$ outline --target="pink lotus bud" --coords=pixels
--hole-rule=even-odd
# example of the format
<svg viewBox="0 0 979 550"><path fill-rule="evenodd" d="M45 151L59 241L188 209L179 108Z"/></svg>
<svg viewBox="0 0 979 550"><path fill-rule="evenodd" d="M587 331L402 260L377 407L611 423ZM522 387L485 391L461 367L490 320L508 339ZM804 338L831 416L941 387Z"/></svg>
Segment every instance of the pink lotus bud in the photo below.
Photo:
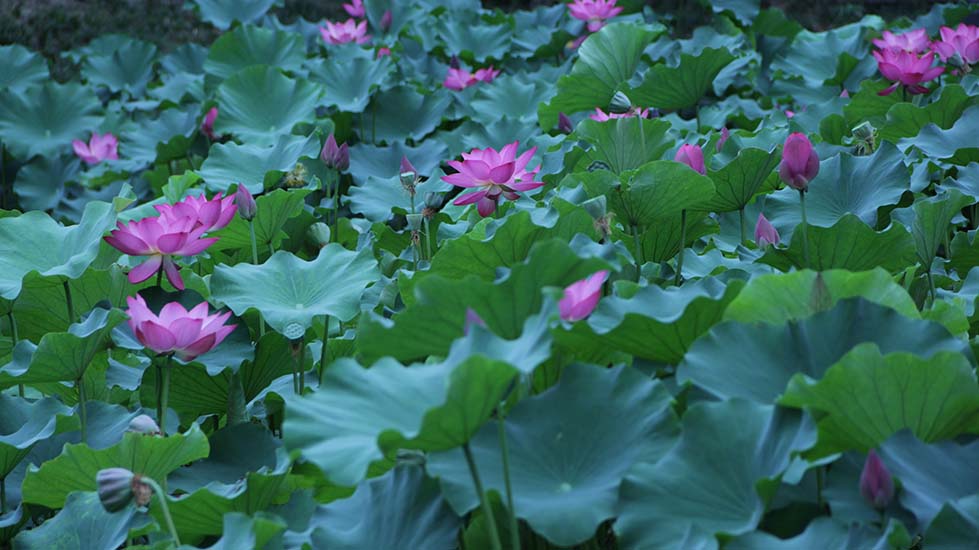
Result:
<svg viewBox="0 0 979 550"><path fill-rule="evenodd" d="M558 120L558 128L560 132L567 134L573 133L574 128L573 124L569 117L563 112L559 113Z"/></svg>
<svg viewBox="0 0 979 550"><path fill-rule="evenodd" d="M755 241L758 246L762 248L768 245L777 245L780 241L780 237L777 231L771 223L760 212L757 222L754 234Z"/></svg>
<svg viewBox="0 0 979 550"><path fill-rule="evenodd" d="M470 331L472 326L477 325L481 326L485 328L486 324L482 318L471 308L467 308L465 313L464 328L464 334L468 335Z"/></svg>
<svg viewBox="0 0 979 550"><path fill-rule="evenodd" d="M387 32L390 28L392 24L393 16L391 10L386 10L382 16L380 22L380 26L383 32Z"/></svg>
<svg viewBox="0 0 979 550"><path fill-rule="evenodd" d="M255 200L244 184L239 183L235 196L235 203L238 213L244 220L249 221L253 220L257 212L257 205Z"/></svg>
<svg viewBox="0 0 979 550"><path fill-rule="evenodd" d="M875 451L871 449L868 454L863 470L860 475L859 484L860 493L870 505L878 509L886 508L893 499L895 490L891 474Z"/></svg>
<svg viewBox="0 0 979 550"><path fill-rule="evenodd" d="M577 321L588 317L596 307L601 296L601 289L609 274L609 270L602 270L584 279L573 283L565 288L564 295L558 304L561 318L567 321Z"/></svg>
<svg viewBox="0 0 979 550"><path fill-rule="evenodd" d="M375 58L378 59L391 55L391 51L388 47L382 46L377 50Z"/></svg>
<svg viewBox="0 0 979 550"><path fill-rule="evenodd" d="M216 135L214 133L214 124L219 112L217 107L212 107L207 113L200 127L202 133L208 137L212 141L216 139Z"/></svg>
<svg viewBox="0 0 979 550"><path fill-rule="evenodd" d="M807 136L797 132L788 136L783 147L783 157L779 169L779 175L786 184L795 189L805 191L808 187L808 183L819 173L819 158Z"/></svg>
<svg viewBox="0 0 979 550"><path fill-rule="evenodd" d="M720 137L716 143L716 151L720 151L730 136L730 132L726 126L720 129Z"/></svg>
<svg viewBox="0 0 979 550"><path fill-rule="evenodd" d="M418 172L406 156L403 155L400 165L400 170L399 174L403 174L410 173L417 177Z"/></svg>
<svg viewBox="0 0 979 550"><path fill-rule="evenodd" d="M706 173L704 157L701 147L697 145L684 144L680 147L675 156L674 160L687 165L697 172L703 175Z"/></svg>
<svg viewBox="0 0 979 550"><path fill-rule="evenodd" d="M844 88L841 92L839 96L839 97L848 99L850 96L847 89Z"/></svg>
<svg viewBox="0 0 979 550"><path fill-rule="evenodd" d="M327 139L321 151L320 156L321 159L327 167L342 171L346 170L349 166L349 151L346 142L341 146L338 145L333 134L330 134Z"/></svg>

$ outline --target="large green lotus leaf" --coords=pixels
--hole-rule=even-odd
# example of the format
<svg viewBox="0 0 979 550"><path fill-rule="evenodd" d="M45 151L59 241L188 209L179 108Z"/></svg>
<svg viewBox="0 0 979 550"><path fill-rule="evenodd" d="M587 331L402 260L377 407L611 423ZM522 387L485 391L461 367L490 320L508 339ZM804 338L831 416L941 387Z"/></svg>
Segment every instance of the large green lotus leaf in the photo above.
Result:
<svg viewBox="0 0 979 550"><path fill-rule="evenodd" d="M900 139L915 137L927 124L933 124L942 129L946 130L952 127L966 109L976 102L975 98L969 96L961 86L956 84L950 84L940 88L940 97L922 108L909 103L904 102L893 105L887 112L885 125L879 128L879 138L896 144Z"/></svg>
<svg viewBox="0 0 979 550"><path fill-rule="evenodd" d="M882 354L876 344L868 343L857 346L826 371L821 380L816 382L801 374L794 375L779 403L783 405L807 409L817 421L819 441L811 452L820 457L848 450L866 451L878 446L899 430L908 428L920 439L927 442L951 439L963 433L975 433L979 428L979 387L969 361L957 352L942 352L926 359L907 352Z"/></svg>
<svg viewBox="0 0 979 550"><path fill-rule="evenodd" d="M796 411L736 399L718 403L700 402L693 405L684 413L682 435L679 443L659 462L636 465L622 483L618 518L614 526L620 545L626 548L693 548L702 545L715 548L714 534L740 535L754 530L764 515L771 494L760 494L763 480L777 479L784 473L796 453L810 447L816 440L815 430L808 418Z"/></svg>
<svg viewBox="0 0 979 550"><path fill-rule="evenodd" d="M653 361L671 364L679 363L691 344L720 320L726 307L735 297L743 286L743 282L735 280L726 285L714 278L707 278L677 287L662 288L657 286L640 287L620 283L617 287L619 294L602 300L586 322L575 324L572 330L556 334L558 341L576 354L600 354L610 348Z"/></svg>
<svg viewBox="0 0 979 550"><path fill-rule="evenodd" d="M157 161L164 162L184 158L191 144L191 137L198 127L198 113L195 107L184 109L167 109L154 119L143 119L134 124L128 126L120 137L125 144L125 158L129 160L152 164Z"/></svg>
<svg viewBox="0 0 979 550"><path fill-rule="evenodd" d="M222 518L221 538L207 549L210 550L237 550L247 548L268 548L267 544L280 533L286 529L286 525L282 519L274 517L262 512L257 512L253 517L239 512L228 512Z"/></svg>
<svg viewBox="0 0 979 550"><path fill-rule="evenodd" d="M751 25L754 20L760 13L760 0L714 0L711 5L712 11L719 13L726 11L732 12L740 22L745 25Z"/></svg>
<svg viewBox="0 0 979 550"><path fill-rule="evenodd" d="M951 128L945 129L934 123L926 124L915 137L901 139L898 144L903 150L913 146L932 159L943 159L955 164L965 165L970 162L979 161L979 147L971 146L974 142L970 139L979 125L979 106L975 105L966 109Z"/></svg>
<svg viewBox="0 0 979 550"><path fill-rule="evenodd" d="M244 23L251 23L260 19L278 0L194 0L200 10L201 18L222 30L228 29L235 20Z"/></svg>
<svg viewBox="0 0 979 550"><path fill-rule="evenodd" d="M652 67L644 74L642 83L628 93L634 104L668 110L682 109L696 105L711 88L717 74L735 58L727 48L706 48L696 56L683 53L678 66L672 67L662 64Z"/></svg>
<svg viewBox="0 0 979 550"><path fill-rule="evenodd" d="M277 189L269 193L256 197L257 213L251 223L237 215L226 228L210 234L220 239L211 248L218 250L234 249L247 250L250 259L251 240L249 224L253 224L257 243L261 250L267 250L269 246L277 247L288 235L282 230L286 222L303 212L304 200L310 191L305 189Z"/></svg>
<svg viewBox="0 0 979 550"><path fill-rule="evenodd" d="M865 18L864 20L823 32L804 31L797 33L788 49L778 55L771 65L771 69L793 75L802 77L809 86L818 87L826 80L836 77L841 57L845 54L852 58L860 59L866 56L867 46L865 39L866 27L880 27L884 22L878 18Z"/></svg>
<svg viewBox="0 0 979 550"><path fill-rule="evenodd" d="M704 208L714 212L726 212L743 209L754 198L780 161L780 157L775 149L768 151L752 147L740 149L737 156L720 169L716 171L709 171L708 175L714 183L716 193L712 200Z"/></svg>
<svg viewBox="0 0 979 550"><path fill-rule="evenodd" d="M368 136L373 144L380 141L393 142L407 139L420 140L439 126L451 99L446 90L442 89L423 94L408 86L401 86L379 92L372 97L372 104L364 123L364 135L360 137L365 142Z"/></svg>
<svg viewBox="0 0 979 550"><path fill-rule="evenodd" d="M153 43L130 39L108 55L86 57L81 70L82 75L89 83L108 88L111 92L126 91L135 97L143 94L147 85L153 78L157 49Z"/></svg>
<svg viewBox="0 0 979 550"><path fill-rule="evenodd" d="M98 129L100 104L93 91L76 83L60 84L51 81L30 89L0 91L0 135L4 135L4 145L15 155L26 159L37 155L50 156L71 150L71 140L76 139L88 140L91 132Z"/></svg>
<svg viewBox="0 0 979 550"><path fill-rule="evenodd" d="M507 24L496 25L482 24L462 24L444 17L438 28L438 34L445 46L446 51L451 54L456 54L481 63L489 58L502 60L506 55L511 44L513 33L511 25Z"/></svg>
<svg viewBox="0 0 979 550"><path fill-rule="evenodd" d="M80 492L73 492L67 499L63 510L34 529L23 531L15 540L16 547L25 550L83 550L99 548L117 548L129 541L129 530L144 528L151 520L147 514L134 506L128 506L119 512L111 513L104 509L96 492Z"/></svg>
<svg viewBox="0 0 979 550"><path fill-rule="evenodd" d="M926 266L930 265L937 253L940 246L945 243L949 233L953 230L951 226L952 221L959 213L962 208L973 204L973 199L954 189L948 189L941 194L916 200L910 208L896 210L892 212L892 216L911 228L919 261Z"/></svg>
<svg viewBox="0 0 979 550"><path fill-rule="evenodd" d="M887 532L883 533L866 524L847 525L839 519L827 517L819 517L810 522L803 533L790 538L782 539L760 530L736 537L724 546L725 550L810 550L818 548L823 549L891 548L889 541L889 534L901 529L896 519L890 519ZM929 549L931 544L929 539Z"/></svg>
<svg viewBox="0 0 979 550"><path fill-rule="evenodd" d="M364 143L359 143L350 147L350 172L357 185L364 185L368 178L372 177L383 180L399 176L401 157L407 157L422 177L434 177L440 174L439 167L442 161L450 156L445 145L435 139L422 141L417 147L407 146L404 141L396 141L385 147L374 146Z"/></svg>
<svg viewBox="0 0 979 550"><path fill-rule="evenodd" d="M902 489L899 495L900 503L913 513L920 525L928 525L939 513L944 504L979 493L979 471L974 467L979 457L979 441L960 444L952 441L925 443L919 440L908 430L902 430L894 435L881 446L878 452L884 463L893 475L900 480Z"/></svg>
<svg viewBox="0 0 979 550"><path fill-rule="evenodd" d="M353 360L344 358L330 365L325 374L323 383L315 393L304 397L287 395L284 442L287 448L319 467L331 482L347 486L354 485L364 479L370 466L401 448L416 448L429 451L453 449L468 441L491 415L518 371L506 363L475 356L458 365L452 362L406 367L391 359L382 359L366 370Z"/></svg>
<svg viewBox="0 0 979 550"><path fill-rule="evenodd" d="M77 419L71 417L71 409L51 397L32 402L22 398L0 393L0 478L5 478L30 451L36 443L58 433L77 428Z"/></svg>
<svg viewBox="0 0 979 550"><path fill-rule="evenodd" d="M921 317L915 304L906 291L894 281L890 274L881 268L872 271L856 273L842 270L833 270L819 273L807 270L783 274L766 275L753 278L726 310L724 319L746 323L763 323L778 324L786 321L806 318L822 310L813 300L814 293L824 285L829 300L828 307L835 305L839 300L857 297L894 309L906 317L917 319Z"/></svg>
<svg viewBox="0 0 979 550"><path fill-rule="evenodd" d="M253 308L259 311L265 321L276 331L286 334L288 325L297 324L305 329L311 327L314 316L330 315L347 322L360 312L360 297L366 287L379 277L377 263L368 247L358 252L348 251L336 243L332 243L322 249L316 259L307 262L286 251L279 251L261 265L241 264L231 267L220 265L216 267L210 281L212 297L228 305L238 316Z"/></svg>
<svg viewBox="0 0 979 550"><path fill-rule="evenodd" d="M806 197L807 217L809 224L828 228L848 213L854 214L873 228L877 223L877 210L882 207L897 204L903 193L910 188L910 174L904 164L904 156L894 145L884 142L873 155L856 157L844 152L822 161L818 175L810 182ZM765 207L772 222L784 237L801 221L800 199L798 190L787 187L769 196Z"/></svg>
<svg viewBox="0 0 979 550"><path fill-rule="evenodd" d="M576 364L566 368L557 384L544 393L519 402L506 418L505 427L515 513L537 533L561 547L579 544L592 537L599 524L615 515L620 482L636 462L656 462L676 443L677 423L670 409L671 395L663 385L628 367L607 368ZM462 449L429 455L427 471L440 479L443 493L457 513L464 514L477 507L479 503ZM506 493L501 457L499 427L493 424L482 427L470 444L485 489Z"/></svg>
<svg viewBox="0 0 979 550"><path fill-rule="evenodd" d="M22 90L49 79L49 73L46 59L41 55L33 52L23 46L16 44L0 46L0 89Z"/></svg>
<svg viewBox="0 0 979 550"><path fill-rule="evenodd" d="M21 167L18 171L13 187L19 203L26 210L51 210L57 207L66 196L66 184L70 181L74 180L81 170L81 161L75 157L59 156L37 156L30 163Z"/></svg>
<svg viewBox="0 0 979 550"><path fill-rule="evenodd" d="M523 330L518 338L508 340L500 337L478 324L470 326L467 334L453 342L446 358L446 363L461 364L474 355L479 355L493 360L506 362L524 374L529 375L539 366L550 359L552 341L551 326L558 317L558 313L555 301L548 299L544 304L538 314L528 317L523 326Z"/></svg>
<svg viewBox="0 0 979 550"><path fill-rule="evenodd" d="M552 238L534 246L527 261L512 266L509 275L497 285L472 274L461 279L450 279L437 275L427 276L413 287L415 299L410 306L394 317L393 321L367 316L362 317L357 340L358 352L368 360L388 356L403 360L422 359L430 355L446 355L453 340L463 335L466 309L473 308L493 333L508 339L517 338L521 333L525 319L540 309L543 302L542 288L546 286L564 287L611 265L599 257L581 257L565 242Z"/></svg>
<svg viewBox="0 0 979 550"><path fill-rule="evenodd" d="M816 380L822 378L826 370L857 345L866 342L876 343L885 353L905 351L927 358L943 350L971 355L966 344L950 334L945 327L937 322L907 318L889 308L857 298L840 300L834 308L805 319L775 325L726 322L717 325L691 346L677 372L678 382L691 382L721 399L739 397L770 404L783 392L791 378L798 372Z"/></svg>
<svg viewBox="0 0 979 550"><path fill-rule="evenodd" d="M289 78L277 68L265 66L252 66L235 73L220 85L217 92L220 114L215 123L215 133L229 133L251 144L270 145L276 143L278 136L289 135L296 124L315 119L315 110L322 93L322 87L306 80Z"/></svg>
<svg viewBox="0 0 979 550"><path fill-rule="evenodd" d="M652 222L639 236L642 260L646 262L664 262L676 256L681 251L681 237L685 238L684 247L690 246L704 236L718 232L719 224L710 218L707 212L687 212L685 225L681 217L673 216ZM617 228L612 228L612 235L627 246L635 258L636 253L634 237L627 231L622 231ZM686 232L682 234L682 225L686 226Z"/></svg>
<svg viewBox="0 0 979 550"><path fill-rule="evenodd" d="M87 204L79 225L64 227L43 212L33 211L14 217L0 218L0 297L12 300L20 294L25 276L32 272L48 277L62 276L71 279L79 278L97 257L103 233L115 222L116 212L112 204L96 201Z"/></svg>
<svg viewBox="0 0 979 550"><path fill-rule="evenodd" d="M791 267L812 269L818 271L837 269L853 271L869 271L879 266L891 272L899 272L916 262L914 239L903 225L893 224L885 231L876 232L854 215L847 214L831 227L826 228L815 226L809 227L807 233L809 256L809 265L805 264L802 231L794 232L788 249L770 248L759 261L787 272Z"/></svg>
<svg viewBox="0 0 979 550"><path fill-rule="evenodd" d="M616 174L641 167L649 161L661 159L666 152L674 146L674 137L668 134L671 125L661 119L645 120L636 117L630 117L601 122L587 119L578 126L575 133L578 137L591 145L577 164L584 170L593 166L606 167Z"/></svg>
<svg viewBox="0 0 979 550"><path fill-rule="evenodd" d="M174 364L170 376L170 394L167 408L188 419L210 414L221 415L227 412L229 394L228 390L230 374L209 375L207 369L197 364L183 365ZM138 389L141 404L148 408L157 406L157 374L155 366L143 370Z"/></svg>
<svg viewBox="0 0 979 550"><path fill-rule="evenodd" d="M969 232L957 232L950 242L951 256L949 263L955 270L961 278L966 278L974 266L979 266L979 239L976 239L976 231Z"/></svg>
<svg viewBox="0 0 979 550"><path fill-rule="evenodd" d="M979 494L965 497L956 501L946 503L942 508L929 526L926 534L929 549L948 550L955 550L967 547L979 539Z"/></svg>
<svg viewBox="0 0 979 550"><path fill-rule="evenodd" d="M249 25L242 25L227 33L222 34L211 46L203 65L204 72L222 79L227 79L240 70L257 65L263 65L291 72L298 70L302 65L305 58L305 45L302 36L296 33L286 32Z"/></svg>
<svg viewBox="0 0 979 550"><path fill-rule="evenodd" d="M590 35L579 48L578 55L570 74L561 77L557 84L557 93L549 103L541 105L538 111L541 128L553 128L559 112L568 114L584 111L591 111L598 107L606 109L615 92L626 86L635 73L647 45L666 30L661 24L643 25L623 23L613 23Z"/></svg>
<svg viewBox="0 0 979 550"><path fill-rule="evenodd" d="M532 120L536 123L537 109L538 105L548 97L551 89L546 82L535 81L529 78L505 75L495 79L492 83L480 85L469 105L472 109L472 119L488 126L503 117L519 120Z"/></svg>
<svg viewBox="0 0 979 550"><path fill-rule="evenodd" d="M323 84L326 89L320 104L335 106L340 111L355 113L363 112L370 101L372 93L378 89L388 89L391 85L395 65L388 56L377 60L368 58L358 57L348 60L335 58L315 60L307 64L311 81Z"/></svg>
<svg viewBox="0 0 979 550"><path fill-rule="evenodd" d="M394 215L393 209L397 209L407 214L412 213L412 199L408 192L401 183L399 176L388 178L379 178L369 175L363 184L352 186L348 189L349 203L352 211L363 215L367 219L373 222L388 222ZM415 185L414 213L420 213L424 207L424 198L427 193L442 193L452 189L451 185L443 181L436 175Z"/></svg>
<svg viewBox="0 0 979 550"><path fill-rule="evenodd" d="M216 192L226 192L232 184L244 184L252 194L260 193L280 178L282 174L291 170L295 167L300 158L317 156L320 149L318 138L313 134L308 137L285 135L280 135L271 147L255 143L239 144L233 142L213 144L199 171L206 181L208 190Z"/></svg>
<svg viewBox="0 0 979 550"><path fill-rule="evenodd" d="M886 124L886 115L893 106L902 103L901 93L894 93L883 96L879 94L892 83L884 80L864 80L860 85L857 93L852 93L849 103L844 107L844 115L848 127L854 127L862 122L867 121L876 126L882 126Z"/></svg>
<svg viewBox="0 0 979 550"><path fill-rule="evenodd" d="M83 444L66 444L61 455L37 467L32 465L28 470L22 488L24 502L39 504L51 508L59 508L63 506L68 495L75 491L91 491L96 489L96 475L99 470L114 467L121 467L161 482L165 480L168 474L185 464L207 456L209 451L207 438L195 423L187 432L166 437L149 437L136 433L126 433L119 444L100 450L94 450Z"/></svg>
<svg viewBox="0 0 979 550"><path fill-rule="evenodd" d="M173 473L168 480L168 490L190 493L205 486L218 493L229 489L248 473L275 469L277 460L276 455L278 444L266 427L260 424L244 422L239 424L227 425L213 433L209 438L210 453L208 457Z"/></svg>

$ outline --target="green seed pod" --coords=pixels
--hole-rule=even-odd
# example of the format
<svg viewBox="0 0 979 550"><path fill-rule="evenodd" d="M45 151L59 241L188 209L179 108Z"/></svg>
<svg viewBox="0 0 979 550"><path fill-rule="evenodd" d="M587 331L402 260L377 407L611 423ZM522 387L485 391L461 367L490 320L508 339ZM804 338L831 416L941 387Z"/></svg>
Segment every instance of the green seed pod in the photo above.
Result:
<svg viewBox="0 0 979 550"><path fill-rule="evenodd" d="M97 474L96 479L99 498L104 508L111 513L124 509L132 500L134 495L132 485L135 475L129 470L122 468L110 468L101 470Z"/></svg>

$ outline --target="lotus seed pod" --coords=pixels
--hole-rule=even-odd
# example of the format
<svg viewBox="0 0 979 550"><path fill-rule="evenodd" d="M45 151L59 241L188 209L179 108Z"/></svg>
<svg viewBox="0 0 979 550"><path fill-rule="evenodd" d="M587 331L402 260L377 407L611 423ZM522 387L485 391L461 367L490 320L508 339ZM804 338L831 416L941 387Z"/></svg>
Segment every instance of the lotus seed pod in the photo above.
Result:
<svg viewBox="0 0 979 550"><path fill-rule="evenodd" d="M322 248L329 244L331 239L331 231L329 226L322 222L317 222L310 226L307 231L307 236L313 244L319 248Z"/></svg>
<svg viewBox="0 0 979 550"><path fill-rule="evenodd" d="M161 432L160 427L154 419L147 415L143 414L132 419L129 424L126 431L148 435L159 435Z"/></svg>
<svg viewBox="0 0 979 550"><path fill-rule="evenodd" d="M96 476L98 496L105 510L111 513L124 509L133 499L133 481L136 475L124 468L107 468L99 471Z"/></svg>
<svg viewBox="0 0 979 550"><path fill-rule="evenodd" d="M616 114L621 114L628 113L632 108L631 100L622 92L620 91L615 93L609 104L609 112Z"/></svg>

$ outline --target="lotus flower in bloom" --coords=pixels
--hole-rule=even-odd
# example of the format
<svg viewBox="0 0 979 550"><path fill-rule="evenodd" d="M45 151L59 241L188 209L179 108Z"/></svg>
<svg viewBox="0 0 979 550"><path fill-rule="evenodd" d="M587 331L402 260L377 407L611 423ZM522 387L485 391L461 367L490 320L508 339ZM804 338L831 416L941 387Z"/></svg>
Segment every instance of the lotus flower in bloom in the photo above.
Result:
<svg viewBox="0 0 979 550"><path fill-rule="evenodd" d="M358 18L364 17L366 13L362 0L352 0L352 2L348 4L346 3L342 5L343 8L351 17Z"/></svg>
<svg viewBox="0 0 979 550"><path fill-rule="evenodd" d="M455 199L454 204L465 205L476 203L479 214L485 217L493 213L501 196L510 200L516 200L518 196L517 192L532 190L544 186L543 182L533 181L541 167L528 171L526 167L536 151L536 146L517 157L518 141L504 146L499 152L492 148L474 149L468 153L463 153L463 161L449 161L448 164L459 172L442 177L443 181L461 187L479 189L475 192L462 195Z"/></svg>
<svg viewBox="0 0 979 550"><path fill-rule="evenodd" d="M940 31L941 39L933 44L932 48L939 56L943 62L956 57L960 65L971 65L979 61L979 27L960 23L956 29L943 26Z"/></svg>
<svg viewBox="0 0 979 550"><path fill-rule="evenodd" d="M764 247L768 245L776 245L780 242L780 238L779 234L773 225L760 212L757 222L754 234L755 243L760 247Z"/></svg>
<svg viewBox="0 0 979 550"><path fill-rule="evenodd" d="M201 132L211 140L215 140L214 127L214 123L218 115L218 107L212 107L207 113L200 126Z"/></svg>
<svg viewBox="0 0 979 550"><path fill-rule="evenodd" d="M629 118L639 116L643 118L650 118L650 113L649 109L633 109L624 113L606 113L600 108L596 107L595 109L596 113L590 115L591 119L599 122L603 122L614 119Z"/></svg>
<svg viewBox="0 0 979 550"><path fill-rule="evenodd" d="M895 490L891 474L875 451L871 449L868 454L865 464L859 479L859 486L860 492L867 502L878 509L886 508L893 499Z"/></svg>
<svg viewBox="0 0 979 550"><path fill-rule="evenodd" d="M88 143L76 139L71 142L76 155L87 164L92 165L97 164L105 160L118 160L118 140L113 134L109 133L103 134L93 133Z"/></svg>
<svg viewBox="0 0 979 550"><path fill-rule="evenodd" d="M479 69L474 73L470 73L467 69L450 67L443 82L443 86L447 88L460 91L479 82L491 82L500 74L500 70L496 70L492 66L483 69Z"/></svg>
<svg viewBox="0 0 979 550"><path fill-rule="evenodd" d="M888 50L905 51L915 53L920 53L929 49L931 45L926 29L916 29L900 34L896 34L886 30L882 33L882 37L872 41L875 46L883 50Z"/></svg>
<svg viewBox="0 0 979 550"><path fill-rule="evenodd" d="M687 165L702 175L706 173L704 157L701 147L697 145L683 144L678 150L675 156L674 160Z"/></svg>
<svg viewBox="0 0 979 550"><path fill-rule="evenodd" d="M789 135L783 146L783 157L779 167L779 174L782 180L792 188L803 191L807 190L808 184L819 172L819 158L807 136L799 132Z"/></svg>
<svg viewBox="0 0 979 550"><path fill-rule="evenodd" d="M209 315L209 308L207 302L200 303L189 311L176 301L165 305L158 316L151 311L142 297L138 294L133 297L127 297L129 325L138 340L147 348L159 354L172 353L183 361L190 361L216 347L234 330L236 325L224 325L232 313Z"/></svg>
<svg viewBox="0 0 979 550"><path fill-rule="evenodd" d="M330 44L336 45L354 42L358 44L362 44L370 40L371 36L367 34L367 20L358 23L352 18L342 23L334 23L326 20L326 27L319 28L323 40Z"/></svg>
<svg viewBox="0 0 979 550"><path fill-rule="evenodd" d="M237 208L234 196L223 197L221 193L209 200L204 195L194 196L189 196L178 202L171 205L163 204L154 207L169 224L175 225L179 223L181 218L193 218L196 222L194 229L203 227L205 232L224 228L230 223L234 216Z"/></svg>
<svg viewBox="0 0 979 550"><path fill-rule="evenodd" d="M327 167L335 169L339 171L343 171L349 168L349 149L346 143L341 146L338 145L333 134L330 134L325 142L320 154L321 159Z"/></svg>
<svg viewBox="0 0 979 550"><path fill-rule="evenodd" d="M569 13L575 18L587 22L587 27L590 32L595 32L601 29L604 25L605 21L615 16L621 12L623 8L616 6L616 0L575 0L573 3L568 5Z"/></svg>
<svg viewBox="0 0 979 550"><path fill-rule="evenodd" d="M929 90L920 84L936 78L944 72L944 67L933 67L934 53L929 53L921 57L914 53L906 51L890 49L886 50L876 50L872 53L878 63L879 72L886 78L895 82L893 85L880 92L879 95L890 95L899 85L903 85L910 93L915 94L925 93Z"/></svg>
<svg viewBox="0 0 979 550"><path fill-rule="evenodd" d="M609 271L602 270L586 278L573 283L565 288L563 297L558 303L561 319L568 321L577 321L585 318L591 314L596 307L601 295L602 286L609 276Z"/></svg>

